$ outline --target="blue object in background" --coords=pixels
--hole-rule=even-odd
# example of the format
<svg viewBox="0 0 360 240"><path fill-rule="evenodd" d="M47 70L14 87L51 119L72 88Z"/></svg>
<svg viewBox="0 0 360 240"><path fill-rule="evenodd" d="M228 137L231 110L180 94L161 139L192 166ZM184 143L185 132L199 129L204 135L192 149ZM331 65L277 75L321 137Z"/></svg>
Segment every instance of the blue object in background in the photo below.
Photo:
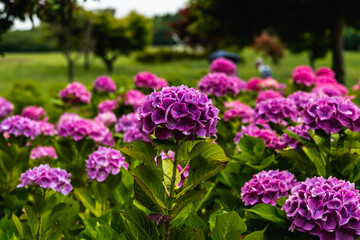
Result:
<svg viewBox="0 0 360 240"><path fill-rule="evenodd" d="M210 63L214 60L220 57L222 57L232 61L236 64L241 61L241 58L236 53L228 52L224 50L219 50L211 54L208 58L208 59Z"/></svg>

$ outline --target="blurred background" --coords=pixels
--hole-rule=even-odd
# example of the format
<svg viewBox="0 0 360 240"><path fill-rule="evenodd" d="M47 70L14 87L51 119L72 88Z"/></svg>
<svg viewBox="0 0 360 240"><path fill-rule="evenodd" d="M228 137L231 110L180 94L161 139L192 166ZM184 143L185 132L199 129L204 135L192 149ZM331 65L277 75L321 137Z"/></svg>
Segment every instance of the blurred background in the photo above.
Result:
<svg viewBox="0 0 360 240"><path fill-rule="evenodd" d="M193 87L202 76L208 72L210 54L222 49L238 56L237 62L240 76L244 80L261 76L254 63L260 58L271 68L274 78L280 82L288 82L293 69L299 65L309 65L315 69L321 66L331 67L336 73L337 80L349 86L355 85L360 76L359 60L360 34L360 15L356 12L360 6L360 2L353 0L317 0L244 0L240 2L228 0L96 0L0 0L0 95L13 96L20 92L24 95L29 92L28 98L34 95L45 98L52 97L69 82L77 81L90 85L98 75L109 75L121 86L128 89L133 83L133 76L140 71L150 71L167 80L174 85L185 84Z"/></svg>

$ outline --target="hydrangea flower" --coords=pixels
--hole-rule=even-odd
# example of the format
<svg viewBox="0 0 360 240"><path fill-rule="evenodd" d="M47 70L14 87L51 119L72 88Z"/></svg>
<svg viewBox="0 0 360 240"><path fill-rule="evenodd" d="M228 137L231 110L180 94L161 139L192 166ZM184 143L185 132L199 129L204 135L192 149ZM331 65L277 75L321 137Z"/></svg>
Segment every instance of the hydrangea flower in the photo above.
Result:
<svg viewBox="0 0 360 240"><path fill-rule="evenodd" d="M32 150L30 154L30 158L33 159L50 158L57 159L58 157L55 150L52 146L39 146L33 149Z"/></svg>
<svg viewBox="0 0 360 240"><path fill-rule="evenodd" d="M94 121L101 122L107 126L109 126L115 124L117 122L117 118L115 114L112 112L105 112L98 114L94 119Z"/></svg>
<svg viewBox="0 0 360 240"><path fill-rule="evenodd" d="M266 147L270 148L274 148L275 150L279 150L284 149L285 145L278 137L275 131L268 129L261 129L255 125L250 125L248 126L242 126L241 130L242 131L237 133L234 139L234 143L237 145L244 134L246 135L263 139Z"/></svg>
<svg viewBox="0 0 360 240"><path fill-rule="evenodd" d="M21 174L21 179L20 177L21 183L16 187L25 187L29 185L34 185L34 184L38 185L42 188L50 188L61 193L61 194L66 195L73 189L72 185L69 183L71 182L70 178L71 174L66 172L66 171L59 168L52 168L47 164L43 165L43 164L27 171Z"/></svg>
<svg viewBox="0 0 360 240"><path fill-rule="evenodd" d="M313 177L312 179L308 179L291 189L291 193L282 208L286 213L288 218L292 223L289 230L294 231L296 230L320 237L320 240L342 240L353 239L354 235L360 238L360 200L359 191L355 189L354 184L349 182L332 177L325 179L322 177Z"/></svg>
<svg viewBox="0 0 360 240"><path fill-rule="evenodd" d="M205 137L215 136L219 111L212 103L211 99L208 99L205 93L200 93L200 92L182 85L178 87L166 87L158 92L154 92L147 96L146 96L144 104L139 109L139 113L140 119L138 127L145 136L152 135L155 131L155 136L160 139L165 139L169 138L173 135L178 140L183 138L186 136L192 139L196 136Z"/></svg>
<svg viewBox="0 0 360 240"><path fill-rule="evenodd" d="M231 108L227 110L226 110L223 117L225 121L228 121L233 118L240 118L243 123L247 123L253 121L254 111L251 107L236 100L235 102L229 103L225 102L224 105L225 108Z"/></svg>
<svg viewBox="0 0 360 240"><path fill-rule="evenodd" d="M325 75L323 76L317 76L316 79L315 85L328 84L332 84L337 85L338 83L335 78L330 76L325 76Z"/></svg>
<svg viewBox="0 0 360 240"><path fill-rule="evenodd" d="M327 133L334 133L340 131L344 127L346 127L353 131L360 131L360 109L353 103L349 100L346 100L340 97L326 97L318 99L311 100L306 107L300 114L302 121L312 129L323 129Z"/></svg>
<svg viewBox="0 0 360 240"><path fill-rule="evenodd" d="M65 103L76 104L84 103L86 104L90 102L91 97L91 93L87 90L85 86L78 82L74 82L69 84L68 83L67 87L59 92L59 96Z"/></svg>
<svg viewBox="0 0 360 240"><path fill-rule="evenodd" d="M330 69L330 68L325 67L321 67L315 72L317 73L315 73L317 77L323 76L327 76L330 77L335 78L335 72Z"/></svg>
<svg viewBox="0 0 360 240"><path fill-rule="evenodd" d="M312 89L311 93L315 94L316 96L321 97L325 95L330 96L328 97L335 96L340 96L347 95L348 92L346 87L344 85L336 83L337 84L322 84L318 85L313 89Z"/></svg>
<svg viewBox="0 0 360 240"><path fill-rule="evenodd" d="M125 93L125 99L124 104L127 105L132 106L135 112L141 105L142 105L145 100L145 95L140 91L135 89L131 89Z"/></svg>
<svg viewBox="0 0 360 240"><path fill-rule="evenodd" d="M310 86L316 83L316 76L313 71L311 67L307 66L298 66L293 70L292 77L292 81L298 84L304 85L306 86Z"/></svg>
<svg viewBox="0 0 360 240"><path fill-rule="evenodd" d="M121 167L127 170L129 165L125 160L125 157L122 156L120 152L114 149L105 147L99 147L96 151L89 155L89 158L86 162L86 169L89 181L91 181L95 179L99 182L103 182L107 178L109 174L116 175L120 172Z"/></svg>
<svg viewBox="0 0 360 240"><path fill-rule="evenodd" d="M28 106L23 109L21 115L22 117L26 117L33 120L40 120L41 117L45 117L43 116L47 113L45 111L42 107L34 106ZM48 120L46 119L45 119L43 120Z"/></svg>
<svg viewBox="0 0 360 240"><path fill-rule="evenodd" d="M353 86L352 89L354 91L359 91L360 89L360 78L358 82L358 83ZM1 103L0 105L1 107Z"/></svg>
<svg viewBox="0 0 360 240"><path fill-rule="evenodd" d="M287 127L287 130L289 130L297 134L298 135L310 140L310 137L308 133L309 127L306 125L302 124L300 125ZM286 145L292 148L298 148L302 145L299 142L285 133L281 136L281 139L285 145Z"/></svg>
<svg viewBox="0 0 360 240"><path fill-rule="evenodd" d="M124 131L123 138L123 142L128 143L126 142L131 142L136 140L140 140L148 142L150 142L150 141L147 137L143 135L137 127L131 127Z"/></svg>
<svg viewBox="0 0 360 240"><path fill-rule="evenodd" d="M149 88L153 89L158 90L169 85L168 84L165 79L160 78L156 75L152 73L148 72L140 72L134 77L135 81L135 85L138 87L142 87Z"/></svg>
<svg viewBox="0 0 360 240"><path fill-rule="evenodd" d="M36 122L38 126L38 128L39 128L42 135L49 136L53 136L57 133L55 128L53 124L43 121L38 121Z"/></svg>
<svg viewBox="0 0 360 240"><path fill-rule="evenodd" d="M8 115L12 114L14 110L14 105L5 99L6 98L0 97L0 118L3 118L7 116Z"/></svg>
<svg viewBox="0 0 360 240"><path fill-rule="evenodd" d="M94 83L94 87L93 85L94 90L100 91L103 92L115 92L117 89L117 87L113 79L112 79L108 76L101 76L97 77Z"/></svg>
<svg viewBox="0 0 360 240"><path fill-rule="evenodd" d="M116 101L117 100L106 100L98 104L97 109L98 107L98 113L101 113L108 112L112 111L118 107L118 105Z"/></svg>
<svg viewBox="0 0 360 240"><path fill-rule="evenodd" d="M123 115L119 118L118 122L115 126L115 131L118 132L124 132L128 130L126 129L132 128L137 126L137 122L140 118L139 119L139 115L136 111L135 113L131 113Z"/></svg>
<svg viewBox="0 0 360 240"><path fill-rule="evenodd" d="M41 134L41 132L39 126L37 122L28 118L22 117L18 115L17 115L6 118L2 121L0 125L0 132L16 136L17 137L21 135L33 139L37 136Z"/></svg>
<svg viewBox="0 0 360 240"><path fill-rule="evenodd" d="M244 89L245 85L245 84L242 80L237 77L233 76L227 76L226 74L222 73L210 73L206 75L199 81L198 86L198 88L201 92L209 94L212 94L218 97L223 96L230 94L235 95L239 93L241 89Z"/></svg>
<svg viewBox="0 0 360 240"><path fill-rule="evenodd" d="M256 78L251 78L246 84L246 89L252 91L259 91L263 89L263 90L270 89L278 90L282 90L286 88L286 85L278 83L276 80L270 77L264 79Z"/></svg>
<svg viewBox="0 0 360 240"><path fill-rule="evenodd" d="M258 103L254 110L255 112L254 116L255 120L257 119L261 119L267 121L275 123L283 123L285 118L287 118L295 122L297 121L297 110L296 106L294 102L288 99L284 98L272 98L274 99L269 99Z"/></svg>
<svg viewBox="0 0 360 240"><path fill-rule="evenodd" d="M294 102L298 111L300 112L301 111L306 107L309 101L309 100L317 98L317 97L315 94L307 92L299 91L293 93L288 96L288 99Z"/></svg>
<svg viewBox="0 0 360 240"><path fill-rule="evenodd" d="M237 69L237 68L236 64L232 62L232 61L225 58L220 57L212 61L210 67L210 72L214 73L215 72L220 73L224 73L227 75L236 75Z"/></svg>
<svg viewBox="0 0 360 240"><path fill-rule="evenodd" d="M259 93L256 100L256 103L259 103L266 100L274 98L285 98L280 93L270 89L269 90L261 91Z"/></svg>
<svg viewBox="0 0 360 240"><path fill-rule="evenodd" d="M285 171L273 170L268 171L262 171L258 174L254 174L252 179L244 184L244 185L241 189L241 198L245 205L254 205L262 203L270 204L275 206L277 199L281 197L288 196L288 192L297 184L296 180L293 174L292 174L286 170Z"/></svg>

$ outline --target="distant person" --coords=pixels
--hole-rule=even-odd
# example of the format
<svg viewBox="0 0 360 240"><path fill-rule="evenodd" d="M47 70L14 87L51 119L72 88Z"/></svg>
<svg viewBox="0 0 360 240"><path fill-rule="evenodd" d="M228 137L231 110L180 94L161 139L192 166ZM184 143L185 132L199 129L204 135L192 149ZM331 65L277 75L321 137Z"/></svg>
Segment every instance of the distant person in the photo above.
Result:
<svg viewBox="0 0 360 240"><path fill-rule="evenodd" d="M255 62L255 66L258 70L260 72L261 78L265 78L272 77L272 73L271 69L269 65L265 64L262 58L257 58Z"/></svg>

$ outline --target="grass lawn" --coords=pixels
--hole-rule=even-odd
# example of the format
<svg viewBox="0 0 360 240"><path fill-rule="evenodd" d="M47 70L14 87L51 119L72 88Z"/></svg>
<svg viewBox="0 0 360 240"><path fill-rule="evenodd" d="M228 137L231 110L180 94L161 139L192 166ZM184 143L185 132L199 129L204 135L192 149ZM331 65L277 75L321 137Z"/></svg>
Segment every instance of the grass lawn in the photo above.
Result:
<svg viewBox="0 0 360 240"><path fill-rule="evenodd" d="M66 62L63 56L59 53L9 53L0 59L0 95L5 95L14 81L19 81L32 80L37 82L42 91L46 95L53 95L67 83ZM186 84L190 86L195 86L199 79L207 73L209 64L206 59L202 60L191 60L152 64L137 63L134 58L126 57L121 57L116 62L112 76L119 84L127 88L133 84L133 76L140 71L150 71L166 79L172 84ZM287 82L295 66L302 65L308 65L307 54L299 54L295 55L286 51L286 55L278 67L270 64L273 72L274 78L281 82ZM90 71L85 71L82 66L82 60L78 61L75 68L75 81L79 81L90 86L96 77L100 75L106 74L106 70L100 59L94 59ZM347 84L349 87L356 83L360 76L360 52L345 52L345 58L347 77ZM252 49L247 48L242 54L244 62L238 65L240 74L242 79L247 80L252 77L260 76L253 65L254 61L257 56ZM316 66L331 66L331 56L329 53L327 57L316 62Z"/></svg>

